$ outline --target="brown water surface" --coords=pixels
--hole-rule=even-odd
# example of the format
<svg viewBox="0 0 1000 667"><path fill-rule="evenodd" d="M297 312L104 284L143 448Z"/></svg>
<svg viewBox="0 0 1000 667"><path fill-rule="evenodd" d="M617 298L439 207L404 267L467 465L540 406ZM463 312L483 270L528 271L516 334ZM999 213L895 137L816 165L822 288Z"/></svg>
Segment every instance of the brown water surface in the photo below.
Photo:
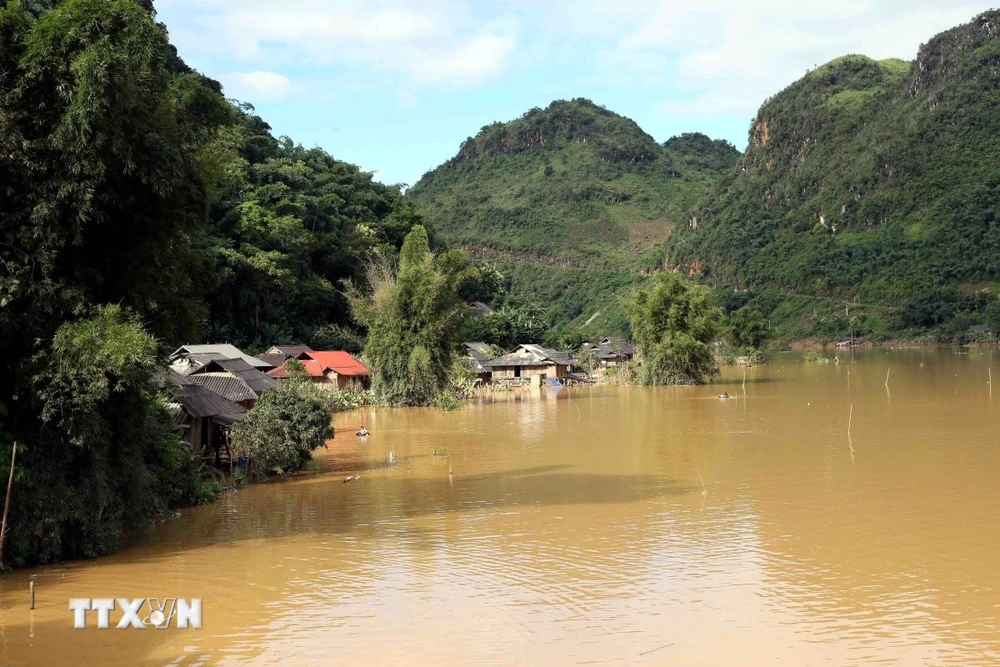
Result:
<svg viewBox="0 0 1000 667"><path fill-rule="evenodd" d="M913 351L849 356L839 365L806 365L790 354L748 371L744 389L741 368L725 371L731 400L716 399L723 387L536 389L470 405L458 411L372 409L336 415L343 434L319 451L312 473L232 494L149 531L118 556L13 573L0 581L0 663L13 665L112 664L554 664L597 663L703 665L1000 665L1000 393L993 399L988 381L992 354ZM97 630L74 630L69 597L202 597L205 623L202 630ZM29 575L37 574L38 608L28 611ZM374 434L364 442L350 434L363 422ZM356 470L360 481L341 481Z"/></svg>

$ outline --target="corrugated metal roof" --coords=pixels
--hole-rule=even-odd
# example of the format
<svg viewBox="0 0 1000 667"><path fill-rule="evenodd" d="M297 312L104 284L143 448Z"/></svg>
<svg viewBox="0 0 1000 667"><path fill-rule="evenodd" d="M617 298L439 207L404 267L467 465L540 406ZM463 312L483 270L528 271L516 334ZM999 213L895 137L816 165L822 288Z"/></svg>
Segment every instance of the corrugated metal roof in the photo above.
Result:
<svg viewBox="0 0 1000 667"><path fill-rule="evenodd" d="M186 345L179 348L168 358L172 361L184 356L207 353L221 355L221 358L242 359L255 368L270 368L270 364L244 353L233 345L229 344L201 344L197 345Z"/></svg>
<svg viewBox="0 0 1000 667"><path fill-rule="evenodd" d="M197 384L183 384L173 388L172 392L176 400L190 416L197 418L212 417L217 415L230 414L242 414L247 411L240 405Z"/></svg>
<svg viewBox="0 0 1000 667"><path fill-rule="evenodd" d="M206 368L210 370L216 366L234 375L243 381L258 395L269 389L274 387L278 382L259 370L248 365L245 361L239 359L215 360Z"/></svg>
<svg viewBox="0 0 1000 667"><path fill-rule="evenodd" d="M324 371L335 371L338 375L351 376L365 376L369 375L369 370L367 366L345 351L309 351L304 353L307 357L316 361L322 366Z"/></svg>
<svg viewBox="0 0 1000 667"><path fill-rule="evenodd" d="M225 372L219 373L207 372L190 375L188 379L201 386L232 401L237 402L256 399L258 395L247 383L237 376ZM267 378L273 382L272 378Z"/></svg>

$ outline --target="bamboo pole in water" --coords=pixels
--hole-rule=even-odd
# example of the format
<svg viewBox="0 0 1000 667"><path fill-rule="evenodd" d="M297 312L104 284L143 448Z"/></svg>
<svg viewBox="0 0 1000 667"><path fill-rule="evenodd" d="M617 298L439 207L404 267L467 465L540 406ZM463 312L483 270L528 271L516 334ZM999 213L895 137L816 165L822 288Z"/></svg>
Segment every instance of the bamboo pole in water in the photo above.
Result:
<svg viewBox="0 0 1000 667"><path fill-rule="evenodd" d="M17 443L16 440L13 444L10 472L8 482L2 522L0 522L0 568L2 568L2 554L5 535L7 531L7 521L10 502L11 492L14 475L16 457Z"/></svg>
<svg viewBox="0 0 1000 667"><path fill-rule="evenodd" d="M891 371L891 367L887 369L886 379L885 382L885 386L888 387L889 376Z"/></svg>
<svg viewBox="0 0 1000 667"><path fill-rule="evenodd" d="M848 430L848 434L850 434L851 430L852 421L853 413L853 403L850 407L849 418Z"/></svg>

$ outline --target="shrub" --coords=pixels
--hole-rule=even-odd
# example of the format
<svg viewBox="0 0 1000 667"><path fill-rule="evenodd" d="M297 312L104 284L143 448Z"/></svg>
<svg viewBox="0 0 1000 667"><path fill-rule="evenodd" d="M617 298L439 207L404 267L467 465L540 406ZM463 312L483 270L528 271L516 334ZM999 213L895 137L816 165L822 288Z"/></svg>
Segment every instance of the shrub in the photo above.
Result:
<svg viewBox="0 0 1000 667"><path fill-rule="evenodd" d="M262 394L257 403L233 429L232 436L235 452L250 459L252 475L263 479L275 472L281 474L300 469L311 457L311 452L333 434L330 405L322 391L305 381L289 380Z"/></svg>

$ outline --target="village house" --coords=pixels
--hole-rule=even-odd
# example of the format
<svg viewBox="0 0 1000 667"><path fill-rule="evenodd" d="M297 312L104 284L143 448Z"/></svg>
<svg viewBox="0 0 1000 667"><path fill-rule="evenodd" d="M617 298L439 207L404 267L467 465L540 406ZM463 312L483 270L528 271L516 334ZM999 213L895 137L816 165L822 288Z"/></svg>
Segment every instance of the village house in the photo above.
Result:
<svg viewBox="0 0 1000 667"><path fill-rule="evenodd" d="M492 372L485 364L489 362L492 351L490 345L484 342L467 342L462 344L465 351L465 358L470 368L480 382L489 382L492 378Z"/></svg>
<svg viewBox="0 0 1000 667"><path fill-rule="evenodd" d="M491 370L493 381L516 383L541 384L547 380L563 380L571 377L571 368L576 362L566 353L531 344L522 344L513 351L498 358L486 362L482 365Z"/></svg>
<svg viewBox="0 0 1000 667"><path fill-rule="evenodd" d="M582 346L584 350L592 349L595 353L599 363L604 368L617 366L635 358L635 349L627 343L609 338L605 338L596 344L586 343Z"/></svg>
<svg viewBox="0 0 1000 667"><path fill-rule="evenodd" d="M191 381L212 391L248 409L253 407L258 397L265 391L277 385L277 381L249 364L242 359L212 359L203 366L192 371L187 377Z"/></svg>
<svg viewBox="0 0 1000 667"><path fill-rule="evenodd" d="M213 457L217 466L221 465L224 451L226 461L231 460L231 452L229 446L229 431L232 425L243 418L246 412L244 407L176 373L171 373L167 381L173 401L167 404L167 408L174 416L174 421L183 428L183 440L192 452L199 452L205 457Z"/></svg>
<svg viewBox="0 0 1000 667"><path fill-rule="evenodd" d="M309 350L302 353L297 357L313 382L322 388L346 390L360 390L368 387L370 374L367 366L345 351L315 351ZM284 379L289 376L285 364L268 372L267 375L275 379Z"/></svg>

